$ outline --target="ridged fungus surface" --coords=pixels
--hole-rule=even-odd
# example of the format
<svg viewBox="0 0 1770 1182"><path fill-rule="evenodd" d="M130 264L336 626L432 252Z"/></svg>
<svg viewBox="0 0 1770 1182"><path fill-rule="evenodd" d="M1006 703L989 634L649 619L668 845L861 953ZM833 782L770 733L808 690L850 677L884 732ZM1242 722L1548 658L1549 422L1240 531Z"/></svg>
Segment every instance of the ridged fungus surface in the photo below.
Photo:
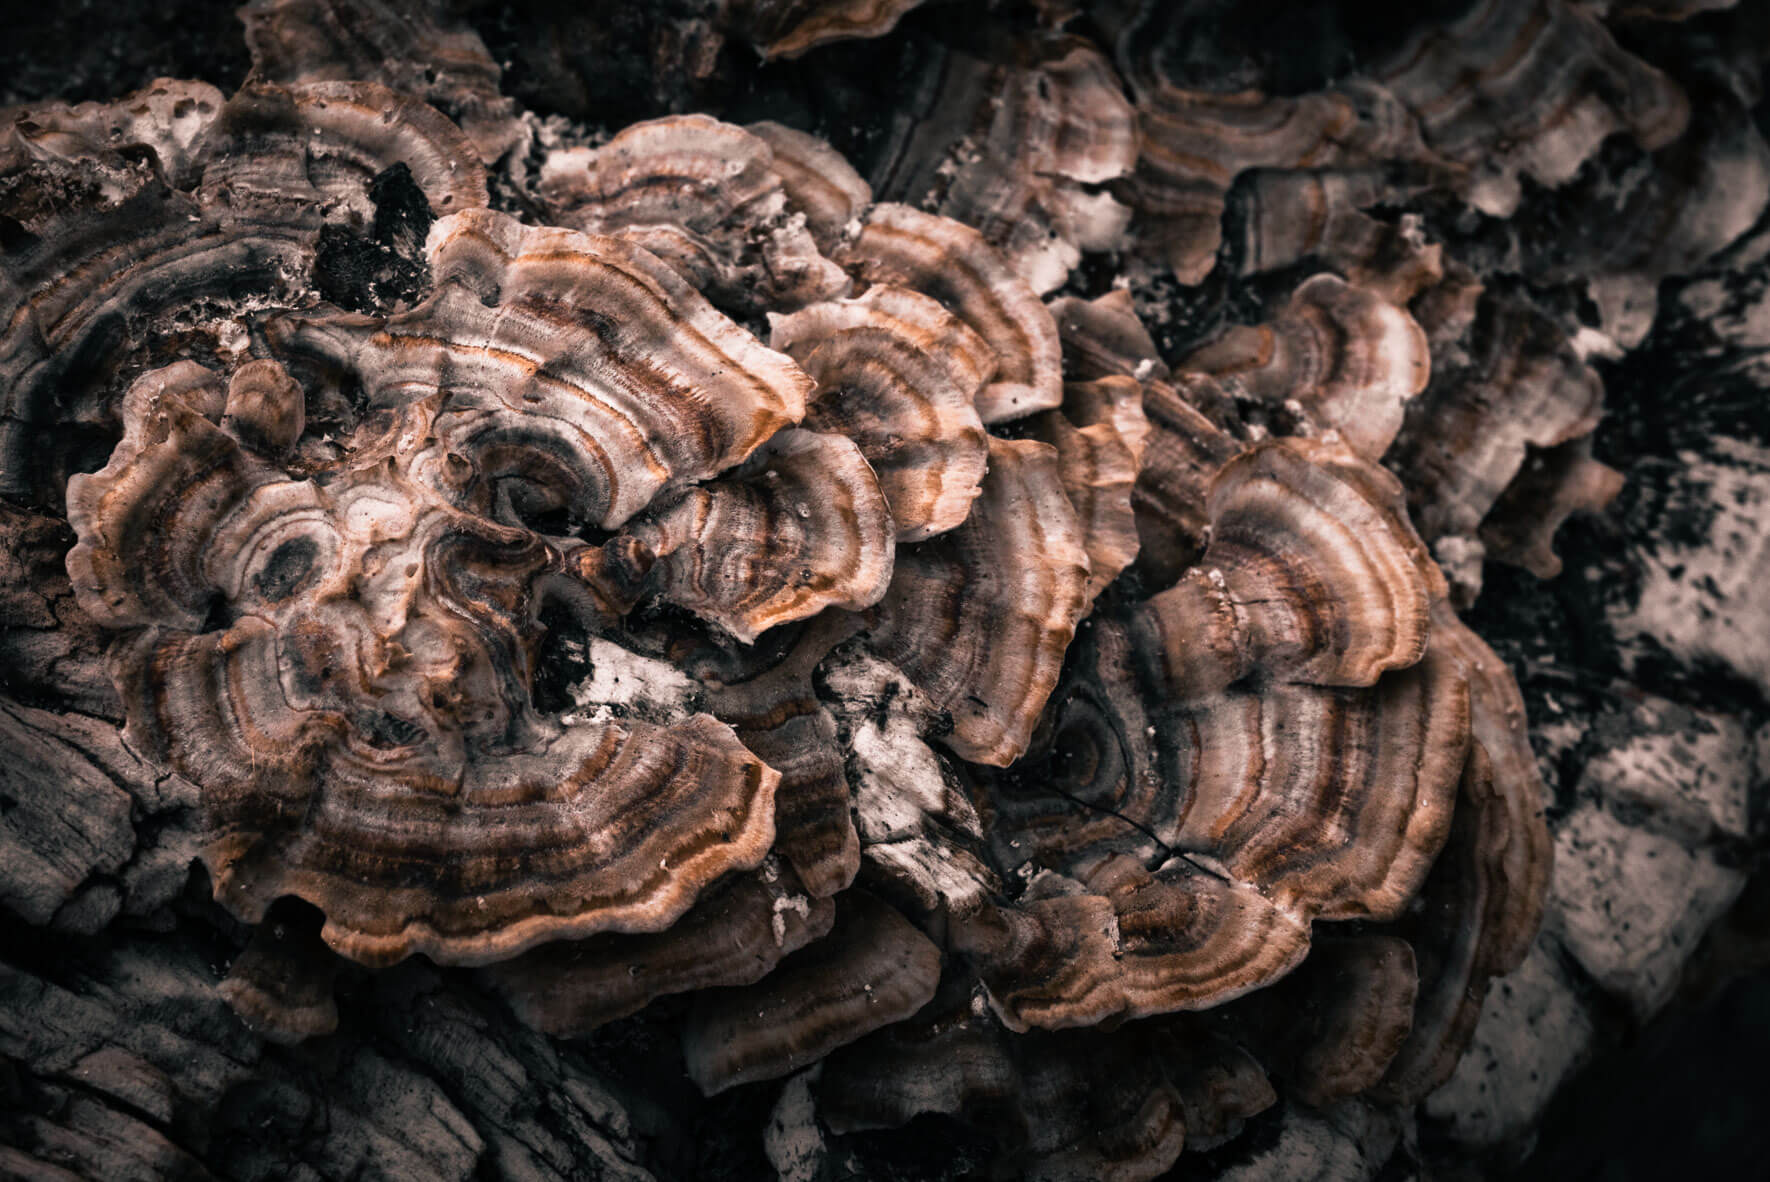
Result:
<svg viewBox="0 0 1770 1182"><path fill-rule="evenodd" d="M1005 1170L1043 1178L1152 1178L1278 1101L1415 1103L1455 1068L1489 983L1521 962L1541 917L1551 851L1519 691L1504 663L1457 616L1479 585L1445 555L1469 546L1552 575L1559 517L1613 496L1619 478L1590 457L1603 391L1583 338L1517 286L1492 286L1408 200L1504 220L1532 190L1581 185L1602 141L1621 142L1665 175L1609 199L1644 226L1703 185L1679 152L1693 100L1616 42L1593 4L1482 0L1312 88L1202 71L1179 6L1121 0L942 48L883 126L869 181L820 134L685 112L590 136L520 110L480 38L404 0L255 0L242 11L256 69L237 94L168 79L117 102L11 109L0 129L0 493L70 523L72 595L105 639L133 750L196 785L213 898L259 931L219 988L255 1030L289 1043L333 1029L340 957L377 970L414 956L469 969L536 1029L571 1038L643 1011L679 1039L682 1070L706 1094L802 1072L822 1134L839 1141L939 1113L990 1137ZM706 25L778 62L937 15L910 0L717 4ZM1595 307L1617 328L1658 279L1721 247L1727 235L1678 230L1653 250L1598 226L1543 266L1593 276ZM1770 189L1769 154L1746 122L1711 123L1732 224ZM1145 295L1162 285L1262 283L1263 298L1176 333Z"/></svg>

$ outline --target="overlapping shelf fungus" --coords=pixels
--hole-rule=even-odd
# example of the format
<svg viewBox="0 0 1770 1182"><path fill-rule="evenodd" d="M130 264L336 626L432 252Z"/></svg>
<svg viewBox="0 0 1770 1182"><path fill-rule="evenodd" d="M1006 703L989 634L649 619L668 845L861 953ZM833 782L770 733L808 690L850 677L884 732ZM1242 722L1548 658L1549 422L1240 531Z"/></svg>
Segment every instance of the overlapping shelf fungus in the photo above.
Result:
<svg viewBox="0 0 1770 1182"><path fill-rule="evenodd" d="M462 970L546 1034L574 1038L644 1010L679 1039L683 1070L704 1093L790 1077L828 1143L940 1113L992 1140L1002 1172L1046 1178L1152 1178L1276 1102L1413 1104L1456 1066L1490 981L1519 963L1537 928L1551 854L1520 695L1504 663L1461 621L1486 553L1552 575L1554 525L1617 491L1586 440L1602 409L1590 342L1520 284L1485 285L1483 258L1515 212L1511 265L1586 278L1607 341L1644 332L1658 279L1713 253L1763 206L1770 153L1720 92L1698 132L1679 85L1620 48L1591 4L1480 0L1313 91L1269 94L1246 70L1211 76L1191 5L1037 5L1041 16L938 49L875 145L870 181L810 131L683 112L598 135L520 109L480 40L414 1L258 0L243 11L256 69L237 93L169 79L111 103L40 104L4 114L0 489L73 527L66 565L78 607L105 636L133 750L197 785L213 898L259 932L218 987L262 1036L291 1043L335 1028L338 957L378 970L415 955ZM810 63L829 41L885 34L914 3L757 3L710 7L702 31ZM1587 186L1613 213L1549 251L1520 214L1521 193L1570 184L1607 139L1633 153L1620 184ZM1183 339L1149 331L1153 293L1235 281L1268 294ZM1689 202L1713 207L1703 229L1633 235ZM1459 209L1493 231L1460 244L1435 234Z"/></svg>

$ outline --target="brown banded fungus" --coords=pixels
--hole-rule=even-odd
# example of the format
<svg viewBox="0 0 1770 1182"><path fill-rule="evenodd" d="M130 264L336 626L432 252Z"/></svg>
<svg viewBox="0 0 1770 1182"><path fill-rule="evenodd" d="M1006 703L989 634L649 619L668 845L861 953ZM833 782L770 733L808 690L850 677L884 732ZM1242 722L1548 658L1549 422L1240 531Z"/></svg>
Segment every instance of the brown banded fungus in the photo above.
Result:
<svg viewBox="0 0 1770 1182"><path fill-rule="evenodd" d="M910 109L901 114L890 153L874 168L875 187L887 198L940 213L976 227L1040 294L1060 287L1085 251L1116 248L1131 214L1108 190L1110 183L1130 175L1137 159L1136 117L1109 64L1097 49L1077 38L1061 38L1015 46L1014 60L992 63L955 50L942 52Z"/></svg>
<svg viewBox="0 0 1770 1182"><path fill-rule="evenodd" d="M1331 90L1294 97L1269 97L1256 91L1217 93L1183 90L1158 77L1129 75L1140 93L1139 116L1142 145L1132 191L1138 237L1162 256L1182 282L1197 283L1214 268L1229 188L1241 173L1256 169L1365 169L1389 160L1432 162L1411 120L1393 95L1362 82L1349 82Z"/></svg>
<svg viewBox="0 0 1770 1182"><path fill-rule="evenodd" d="M364 82L325 82L281 86L261 85L241 90L221 109L210 139L200 192L206 199L240 217L319 222L323 206L344 205L359 224L373 216L369 193L371 181L392 163L404 163L433 210L442 215L487 204L484 171L473 166L472 145L458 127L429 106L381 86Z"/></svg>
<svg viewBox="0 0 1770 1182"><path fill-rule="evenodd" d="M1478 0L1448 22L1423 22L1406 42L1324 88L1290 96L1269 93L1229 70L1223 78L1200 80L1187 58L1189 25L1181 8L1150 2L1108 6L1108 28L1120 68L1137 99L1141 146L1132 193L1140 239L1163 256L1183 283L1199 283L1215 266L1228 194L1240 176L1261 170L1301 175L1305 185L1279 198L1305 218L1304 242L1332 246L1344 233L1365 236L1374 228L1354 214L1426 186L1448 189L1484 213L1507 217L1519 206L1521 175L1547 187L1566 184L1612 133L1625 132L1650 152L1674 140L1686 128L1690 104L1678 84L1618 46L1607 29L1582 6L1559 0ZM1371 185L1372 170L1395 169L1402 177Z"/></svg>
<svg viewBox="0 0 1770 1182"><path fill-rule="evenodd" d="M874 206L864 218L859 236L840 251L839 259L867 284L894 284L935 298L973 329L996 354L996 371L977 396L977 411L988 425L1056 407L1061 401L1061 365L1059 341L1051 317L1031 288L976 231L961 223L901 205L884 203Z"/></svg>
<svg viewBox="0 0 1770 1182"><path fill-rule="evenodd" d="M257 78L270 82L373 81L423 101L444 113L465 131L485 164L493 164L508 150L527 139L513 102L499 94L500 69L476 33L440 24L432 7L417 0L252 0L239 11Z"/></svg>
<svg viewBox="0 0 1770 1182"><path fill-rule="evenodd" d="M632 126L591 148L519 119L482 44L404 0L257 0L245 13L258 72L232 97L162 82L134 107L56 108L15 119L0 162L24 235L5 250L1 491L67 513L72 596L104 633L133 748L198 785L204 858L217 901L258 930L220 990L264 1036L291 1042L335 1027L338 955L377 969L413 955L467 967L540 1031L574 1037L643 1010L680 1040L683 1071L707 1094L797 1072L835 1138L939 1113L977 1126L1029 1177L1151 1178L1278 1100L1422 1096L1455 1066L1488 981L1518 963L1539 919L1549 854L1517 690L1497 658L1457 620L1424 540L1498 521L1527 449L1578 446L1597 399L1561 337L1534 337L1431 248L1378 220L1381 167L1401 160L1467 196L1482 162L1403 66L1295 98L1179 87L1134 5L1113 6L1117 60L1078 37L1048 37L987 57L952 52L934 107L913 112L875 193L829 144L799 129L681 113ZM1343 229L1270 245L1272 266L1325 261L1260 323L1220 327L1162 358L1125 289L1046 302L1084 252L1118 245L1127 210L1184 281L1211 271L1236 176L1249 171L1335 191ZM728 4L719 18L776 58L888 29L914 4ZM404 283L333 300L316 277L342 241L400 259ZM1582 13L1555 11L1557 36L1613 72L1635 76ZM1565 178L1525 140L1484 184ZM1651 111L1586 123L1660 137ZM52 428L74 426L82 444L27 458ZM62 210L37 198L72 177L83 199ZM1432 387L1428 377L1471 332L1476 345Z"/></svg>
<svg viewBox="0 0 1770 1182"><path fill-rule="evenodd" d="M361 228L373 213L372 192L378 179L403 172L430 217L486 204L485 171L454 124L421 102L369 82L250 87L222 103L212 88L165 81L115 104L4 112L23 145L0 164L12 177L12 206L26 233L9 247L0 295L0 458L0 479L8 495L57 503L70 472L95 466L91 439L116 429L119 378L152 363L155 342L174 337L200 357L231 359L246 351L251 312L298 304L324 240L323 223ZM117 172L126 154L146 151L154 165ZM33 148L45 128L54 128L55 152ZM46 206L37 201L46 188L62 195Z"/></svg>
<svg viewBox="0 0 1770 1182"><path fill-rule="evenodd" d="M1425 388L1431 367L1427 338L1411 315L1368 290L1323 273L1298 285L1279 317L1264 325L1231 327L1181 361L1180 368L1213 376L1228 396L1273 406L1296 415L1310 428L1336 431L1358 455L1374 461L1380 459L1402 426L1405 403Z"/></svg>
<svg viewBox="0 0 1770 1182"><path fill-rule="evenodd" d="M1770 151L1731 93L1686 90L1615 37L1611 25L1644 19L1641 7L1615 13L1565 0L1480 0L1414 22L1392 42L1334 63L1301 87L1236 57L1258 33L1192 9L1137 1L1103 6L1100 23L1135 101L1141 141L1134 176L1121 190L1135 210L1130 238L1187 286L1222 281L1220 262L1246 277L1326 266L1368 297L1411 309L1431 348L1434 384L1413 401L1392 463L1404 472L1426 537L1459 571L1457 593L1464 603L1478 590L1480 558L1487 554L1549 576L1559 569L1552 534L1570 512L1600 510L1620 486L1579 440L1596 425L1601 388L1590 380L1591 400L1549 371L1637 345L1654 322L1660 280L1698 268L1761 216L1770 187ZM1227 364L1251 381L1255 398L1311 386L1294 355L1338 352L1305 341L1297 303L1318 277L1292 289L1293 307L1261 330L1233 327L1194 359L1215 374ZM1514 284L1582 289L1596 315L1524 315L1497 306L1526 302ZM1396 425L1391 414L1357 415L1353 444L1374 460ZM1476 297L1488 277L1502 279L1471 332ZM1498 230L1493 245L1471 240L1478 223ZM1483 381L1507 369L1520 374L1515 383ZM1488 419L1481 403L1511 403Z"/></svg>
<svg viewBox="0 0 1770 1182"><path fill-rule="evenodd" d="M1675 82L1618 46L1607 29L1579 6L1559 0L1481 0L1456 20L1420 31L1374 69L1375 76L1417 120L1422 137L1435 153L1470 170L1462 186L1469 202L1486 213L1505 215L1517 207L1521 174L1549 187L1567 182L1607 135L1625 131L1650 151L1681 135L1689 115L1688 100Z"/></svg>
<svg viewBox="0 0 1770 1182"><path fill-rule="evenodd" d="M722 0L719 7L728 24L744 32L766 58L793 58L802 55L819 46L848 39L874 37L888 33L906 13L918 7L924 0Z"/></svg>
<svg viewBox="0 0 1770 1182"><path fill-rule="evenodd" d="M551 152L543 165L538 188L555 220L573 227L618 236L659 256L716 301L765 308L793 307L843 293L848 281L843 272L820 253L802 216L788 215L788 190L773 166L774 151L766 140L739 127L700 115L665 118L627 128L602 147Z"/></svg>
<svg viewBox="0 0 1770 1182"><path fill-rule="evenodd" d="M835 431L857 442L891 505L898 541L917 542L959 526L969 514L983 478L989 447L976 407L977 394L996 364L993 352L969 327L935 301L907 289L880 284L855 299L824 302L773 321L770 345L793 357L818 383L804 423L811 428Z"/></svg>
<svg viewBox="0 0 1770 1182"><path fill-rule="evenodd" d="M1347 169L1333 172L1257 170L1238 181L1227 222L1240 233L1226 233L1232 258L1239 258L1239 272L1246 277L1274 272L1307 260L1316 260L1355 285L1404 306L1416 293L1442 280L1443 247L1428 240L1415 219L1387 222L1367 211L1426 193L1455 175L1441 167L1428 164Z"/></svg>
<svg viewBox="0 0 1770 1182"><path fill-rule="evenodd" d="M1307 951L1311 920L1399 916L1445 840L1469 731L1469 694L1460 664L1426 645L1431 603L1443 588L1402 514L1394 480L1340 449L1269 442L1224 467L1211 494L1213 544L1181 584L1139 605L1127 622L1093 621L1037 762L1023 774L1000 777L988 798L993 847L999 859L1034 869L1019 916L979 938L986 979L1010 1025L1067 1026L1117 1013L1158 1014L1216 1004L1282 977Z"/></svg>
<svg viewBox="0 0 1770 1182"><path fill-rule="evenodd" d="M1481 297L1467 338L1463 364L1444 367L1410 410L1389 459L1407 482L1411 506L1423 536L1432 543L1454 534L1493 543L1494 550L1548 577L1560 569L1549 544L1561 519L1574 507L1600 508L1618 487L1589 469L1598 486L1557 514L1543 510L1556 499L1538 488L1527 502L1530 511L1511 515L1516 525L1508 530L1503 504L1532 459L1587 440L1602 412L1603 384L1553 319L1520 297ZM1521 529L1527 535L1520 541L1511 536Z"/></svg>
<svg viewBox="0 0 1770 1182"><path fill-rule="evenodd" d="M548 939L603 930L654 930L676 920L702 887L730 869L757 865L773 838L772 794L778 777L705 714L673 724L606 720L564 726L536 717L520 681L530 663L538 580L565 569L566 557L537 536L467 512L433 476L448 472L432 429L435 408L411 408L388 454L345 455L334 469L294 481L276 465L300 416L273 402L300 392L277 372L267 393L254 370L244 366L227 387L189 363L143 377L126 398L124 441L104 471L70 482L70 513L83 542L69 556L77 596L97 620L131 635L116 664L135 744L187 772L202 787L211 835L204 850L220 899L252 921L284 894L304 897L325 912L328 943L364 963L389 963L417 951L460 964L498 960ZM270 439L273 451L255 452L244 438Z"/></svg>

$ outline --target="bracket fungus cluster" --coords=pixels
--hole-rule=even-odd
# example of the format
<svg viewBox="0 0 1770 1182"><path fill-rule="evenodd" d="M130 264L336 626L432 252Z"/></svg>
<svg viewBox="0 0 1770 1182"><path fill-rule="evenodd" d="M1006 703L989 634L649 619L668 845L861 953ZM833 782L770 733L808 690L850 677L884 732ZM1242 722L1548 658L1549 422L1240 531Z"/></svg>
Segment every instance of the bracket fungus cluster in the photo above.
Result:
<svg viewBox="0 0 1770 1182"><path fill-rule="evenodd" d="M461 966L539 1031L574 1038L642 1012L678 1037L683 1070L705 1094L800 1073L822 1135L838 1140L941 1115L989 1137L1006 1171L1046 1178L1152 1178L1278 1101L1415 1103L1451 1074L1490 981L1520 963L1539 923L1551 855L1521 698L1503 662L1456 616L1479 584L1454 559L1458 540L1551 575L1556 514L1604 503L1618 481L1589 451L1603 393L1583 338L1516 287L1484 285L1482 256L1399 204L1510 217L1532 190L1574 182L1607 136L1672 169L1691 100L1614 40L1590 4L1483 0L1311 91L1270 94L1240 72L1204 78L1191 18L1131 0L942 48L876 149L870 184L827 140L785 124L676 113L593 137L519 111L480 39L407 1L255 0L243 12L255 70L238 92L167 80L117 102L14 108L0 131L0 494L69 521L72 596L105 639L133 750L196 785L212 897L259 933L219 988L255 1030L290 1043L333 1029L340 964ZM916 3L754 3L718 5L713 24L779 61L892 29ZM1258 280L1275 299L1158 349L1144 293L1077 278L1084 259L1183 285ZM1696 235L1657 252L1575 241L1543 274L1596 273L1633 294L1723 243ZM1770 174L1757 133L1730 124L1729 190L1762 208ZM1644 223L1691 189L1671 173L1622 201Z"/></svg>

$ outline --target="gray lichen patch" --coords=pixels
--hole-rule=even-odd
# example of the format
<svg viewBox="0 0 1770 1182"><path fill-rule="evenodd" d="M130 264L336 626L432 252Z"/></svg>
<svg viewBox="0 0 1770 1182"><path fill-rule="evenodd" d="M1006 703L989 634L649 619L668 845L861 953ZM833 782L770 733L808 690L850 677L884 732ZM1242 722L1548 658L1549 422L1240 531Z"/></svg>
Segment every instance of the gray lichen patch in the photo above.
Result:
<svg viewBox="0 0 1770 1182"><path fill-rule="evenodd" d="M1724 867L1708 851L1687 849L1676 841L1628 826L1597 804L1580 805L1556 833L1556 876L1551 892L1547 925L1600 985L1623 998L1642 1019L1659 1009L1675 990L1683 965L1708 927L1724 912L1744 886L1746 874Z"/></svg>
<svg viewBox="0 0 1770 1182"><path fill-rule="evenodd" d="M678 721L699 710L701 691L698 684L670 663L639 654L608 640L594 637L587 639L588 676L571 686L569 692L577 708L561 717L567 725L632 715L663 724Z"/></svg>
<svg viewBox="0 0 1770 1182"><path fill-rule="evenodd" d="M894 665L857 650L829 663L824 672L825 684L834 696L834 707L848 732L856 824L863 841L870 844L900 839L917 832L926 816L940 817L975 835L980 832L980 823L969 801L950 782L942 762L923 738L935 722L937 711Z"/></svg>
<svg viewBox="0 0 1770 1182"><path fill-rule="evenodd" d="M1656 544L1640 557L1644 577L1636 603L1615 613L1614 623L1620 638L1654 641L1687 665L1719 668L1751 683L1770 699L1770 588L1770 450L1733 439L1715 439L1710 457L1681 456L1685 465L1671 477Z"/></svg>
<svg viewBox="0 0 1770 1182"><path fill-rule="evenodd" d="M1750 794L1757 775L1749 725L1736 716L1689 708L1663 698L1649 696L1632 710L1628 722L1631 733L1625 742L1596 754L1586 766L1581 783L1582 792L1599 796L1618 809L1627 810L1638 825L1692 846L1713 842L1745 842L1751 835Z"/></svg>

